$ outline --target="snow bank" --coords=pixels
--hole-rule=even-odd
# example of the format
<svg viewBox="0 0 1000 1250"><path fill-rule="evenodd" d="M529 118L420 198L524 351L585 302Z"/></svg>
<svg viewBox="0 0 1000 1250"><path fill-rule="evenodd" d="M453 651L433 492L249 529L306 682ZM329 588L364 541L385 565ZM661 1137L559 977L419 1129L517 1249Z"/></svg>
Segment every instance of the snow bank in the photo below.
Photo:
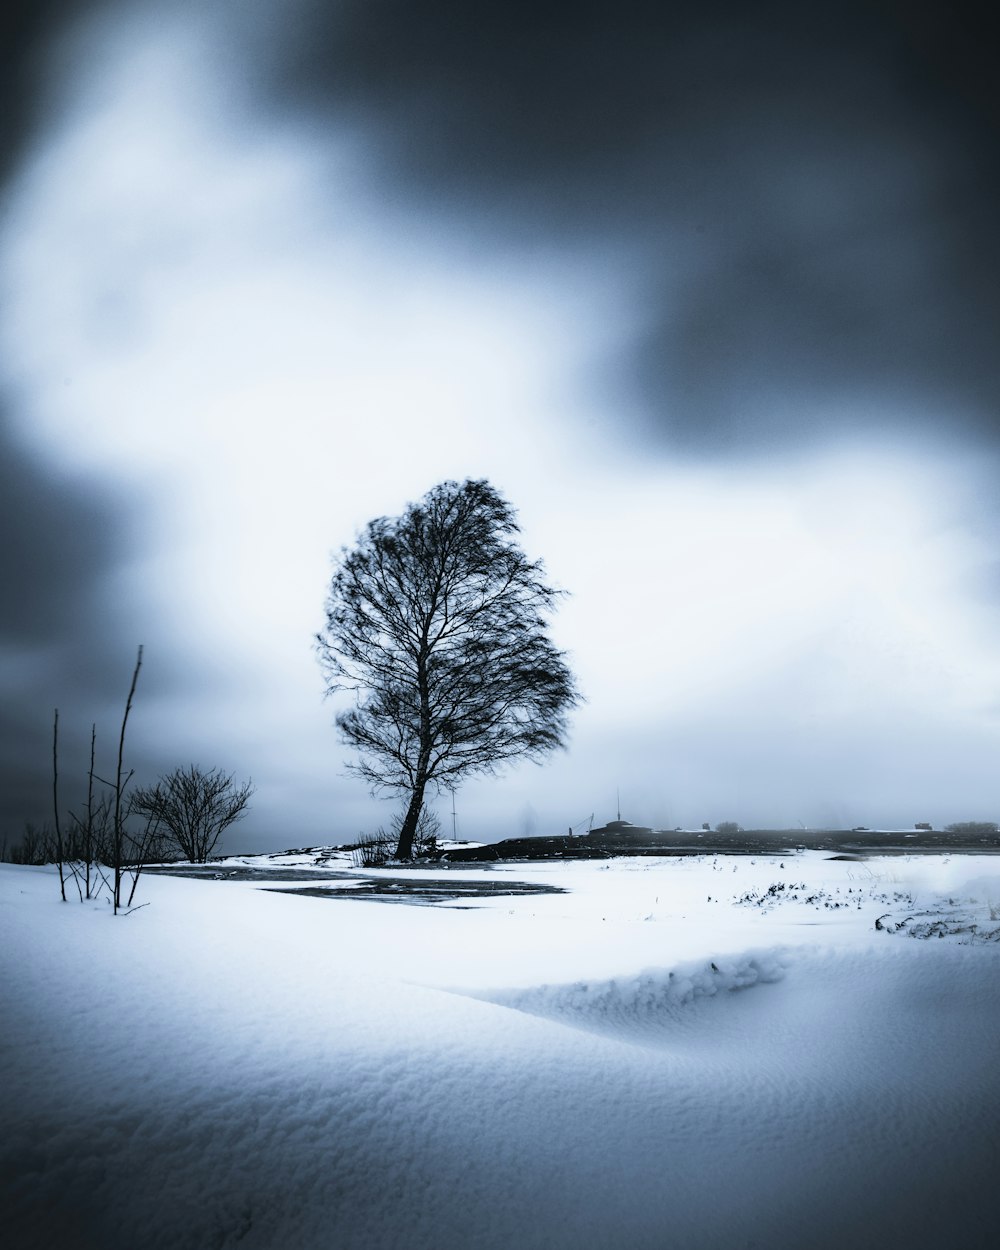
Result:
<svg viewBox="0 0 1000 1250"><path fill-rule="evenodd" d="M763 914L714 900L723 871L707 862L673 875L624 867L557 873L571 895L514 898L466 911L292 897L239 883L151 879L140 887L150 907L117 921L104 906L60 905L50 871L0 866L0 1111L5 1245L113 1250L466 1248L696 1250L993 1247L1000 1115L998 948L875 934L868 911ZM795 875L836 891L835 869L796 862ZM736 873L730 896L773 877L774 864ZM657 897L662 917L646 920Z"/></svg>
<svg viewBox="0 0 1000 1250"><path fill-rule="evenodd" d="M651 968L631 977L591 983L580 981L567 985L545 985L521 991L503 990L481 996L488 1000L531 1014L595 1032L622 1036L630 1040L645 1039L669 1040L676 1037L676 1025L696 1007L711 999L757 985L777 982L784 977L787 958L780 951L748 953L738 957L720 956L706 963L688 963L669 970Z"/></svg>

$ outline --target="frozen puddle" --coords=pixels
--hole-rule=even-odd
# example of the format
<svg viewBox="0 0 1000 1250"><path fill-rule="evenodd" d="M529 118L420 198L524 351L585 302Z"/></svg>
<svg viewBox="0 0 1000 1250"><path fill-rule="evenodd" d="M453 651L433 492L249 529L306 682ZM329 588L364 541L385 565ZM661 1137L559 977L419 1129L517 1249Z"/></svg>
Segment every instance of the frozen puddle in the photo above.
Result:
<svg viewBox="0 0 1000 1250"><path fill-rule="evenodd" d="M512 880L505 877L494 879L465 879L454 876L435 878L406 875L372 877L343 870L304 869L300 866L273 867L231 865L207 865L159 866L146 870L151 873L205 881L260 882L266 891L318 898L345 899L426 906L434 904L455 907L473 906L477 899L511 896L563 894L569 892L563 887L549 882L537 883Z"/></svg>
<svg viewBox="0 0 1000 1250"><path fill-rule="evenodd" d="M420 905L440 904L453 907L461 907L471 905L465 901L507 896L566 894L563 888L553 885L505 880L471 880L451 879L445 880L399 877L399 878L355 879L332 885L294 887L269 887L269 891L323 898L349 898L357 900Z"/></svg>

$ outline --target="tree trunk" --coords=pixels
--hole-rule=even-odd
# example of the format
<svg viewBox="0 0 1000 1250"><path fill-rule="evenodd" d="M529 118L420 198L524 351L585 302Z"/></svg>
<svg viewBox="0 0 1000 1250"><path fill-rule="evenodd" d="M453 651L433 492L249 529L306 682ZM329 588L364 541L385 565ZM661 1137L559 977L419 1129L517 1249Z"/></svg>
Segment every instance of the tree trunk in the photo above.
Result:
<svg viewBox="0 0 1000 1250"><path fill-rule="evenodd" d="M414 786L405 817L402 824L395 854L395 858L399 860L408 860L412 858L412 850L418 822L422 807L426 782L421 778Z"/></svg>
<svg viewBox="0 0 1000 1250"><path fill-rule="evenodd" d="M420 733L419 754L415 772L415 779L406 814L401 827L395 855L396 860L410 860L426 787L432 740L427 667L430 650L425 625L420 654L417 663L417 678L420 706Z"/></svg>

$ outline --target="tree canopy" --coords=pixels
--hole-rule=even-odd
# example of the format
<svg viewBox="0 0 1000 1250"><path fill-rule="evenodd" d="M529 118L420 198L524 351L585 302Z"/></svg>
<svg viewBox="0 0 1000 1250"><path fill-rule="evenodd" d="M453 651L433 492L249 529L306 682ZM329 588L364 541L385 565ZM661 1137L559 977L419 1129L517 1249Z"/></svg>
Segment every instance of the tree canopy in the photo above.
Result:
<svg viewBox="0 0 1000 1250"><path fill-rule="evenodd" d="M580 700L564 656L548 638L546 618L561 592L545 584L542 562L529 560L516 542L519 529L513 509L487 480L440 483L398 517L374 519L365 527L353 549L343 548L333 574L326 606L326 623L316 640L329 691L353 690L356 705L335 718L343 739L359 753L351 768L375 789L390 789L409 796L397 847L397 858L409 858L427 787L452 789L466 774L491 771L516 758L538 759L566 742L568 711Z"/></svg>

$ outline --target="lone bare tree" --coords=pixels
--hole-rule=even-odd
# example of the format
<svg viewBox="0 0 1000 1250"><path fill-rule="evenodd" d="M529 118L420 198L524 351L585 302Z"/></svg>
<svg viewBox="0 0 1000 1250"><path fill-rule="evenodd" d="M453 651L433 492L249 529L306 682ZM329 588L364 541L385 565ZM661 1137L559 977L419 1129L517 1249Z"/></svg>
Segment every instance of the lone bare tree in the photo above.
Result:
<svg viewBox="0 0 1000 1250"><path fill-rule="evenodd" d="M179 768L159 780L155 786L134 790L130 803L130 810L167 833L190 862L205 862L224 830L245 815L254 788L249 781L241 786L220 769L205 771L193 764L185 768Z"/></svg>
<svg viewBox="0 0 1000 1250"><path fill-rule="evenodd" d="M568 710L580 701L562 652L547 638L545 618L560 592L545 584L542 562L528 560L515 541L519 529L513 509L486 480L441 483L397 518L377 518L366 526L353 550L343 549L335 568L326 605L326 624L316 640L329 691L355 691L356 707L335 717L343 739L361 756L350 768L376 789L399 791L408 799L395 853L398 859L409 859L427 788L452 789L465 774L490 771L520 756L535 759L565 744Z"/></svg>

